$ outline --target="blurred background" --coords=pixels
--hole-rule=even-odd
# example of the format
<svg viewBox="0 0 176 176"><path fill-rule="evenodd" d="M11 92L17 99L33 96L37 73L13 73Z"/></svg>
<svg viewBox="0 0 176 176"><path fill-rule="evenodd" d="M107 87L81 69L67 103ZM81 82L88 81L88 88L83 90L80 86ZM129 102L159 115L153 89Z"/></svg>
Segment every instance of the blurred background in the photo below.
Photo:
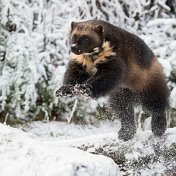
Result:
<svg viewBox="0 0 176 176"><path fill-rule="evenodd" d="M84 124L97 124L101 121L115 121L115 118L106 103L108 98L102 98L97 101L82 97L66 98L56 98L54 94L56 89L62 85L63 76L69 57L70 52L68 42L68 38L71 22L92 19L100 19L108 21L140 36L149 46L154 52L163 66L167 82L171 92L170 101L170 108L168 111L168 126L172 127L176 126L176 0L137 0L133 1L125 0L1 0L0 3L0 122L12 125L26 124L33 121L41 121L45 122L54 121L63 121L69 123ZM137 107L136 113L138 123L142 130L149 129L150 116Z"/></svg>

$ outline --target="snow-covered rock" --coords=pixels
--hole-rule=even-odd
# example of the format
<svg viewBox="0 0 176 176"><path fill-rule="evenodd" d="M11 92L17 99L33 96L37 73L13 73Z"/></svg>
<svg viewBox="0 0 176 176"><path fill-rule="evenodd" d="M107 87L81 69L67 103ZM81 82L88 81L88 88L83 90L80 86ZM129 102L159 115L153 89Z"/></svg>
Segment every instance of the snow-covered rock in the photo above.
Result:
<svg viewBox="0 0 176 176"><path fill-rule="evenodd" d="M44 126L48 132L46 133L40 121L38 125L39 130L44 131L39 134L32 128L22 128L28 131L28 133L22 131L5 125L0 124L0 176L70 176L116 176L121 175L138 176L136 175L145 176L152 176L154 175L161 176L173 175L176 171L176 128L167 129L166 133L161 137L155 138L150 130L146 131L142 131L138 130L133 140L125 142L118 140L117 134L114 127L111 131L105 132L106 126L101 126L94 128L90 126L85 128L81 125L70 125L62 123L50 124L47 128L47 122ZM66 135L66 138L55 135L48 136L51 130L53 134L59 134L63 130L62 135ZM53 128L48 128L52 126ZM35 126L37 128L36 123Z"/></svg>
<svg viewBox="0 0 176 176"><path fill-rule="evenodd" d="M176 174L176 128L169 128L164 135L160 137L156 137L152 134L151 130L143 131L137 131L137 133L133 139L126 142L117 139L117 133L110 133L104 134L94 135L79 139L75 139L71 141L66 141L71 145L94 154L102 154L111 158L120 166L120 169L124 171L126 175L135 176L155 176L153 175L162 176L171 176Z"/></svg>
<svg viewBox="0 0 176 176"><path fill-rule="evenodd" d="M105 156L92 154L66 145L61 145L62 143L60 141L56 142L41 141L41 140L32 134L28 134L18 129L13 128L2 124L0 124L0 175L3 176L65 176L121 176L120 170L113 160Z"/></svg>

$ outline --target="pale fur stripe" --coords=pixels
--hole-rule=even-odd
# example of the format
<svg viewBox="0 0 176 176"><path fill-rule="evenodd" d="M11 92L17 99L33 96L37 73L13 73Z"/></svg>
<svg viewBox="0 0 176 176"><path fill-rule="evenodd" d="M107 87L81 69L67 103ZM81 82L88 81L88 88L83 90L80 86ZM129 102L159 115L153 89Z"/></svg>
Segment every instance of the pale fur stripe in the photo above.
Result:
<svg viewBox="0 0 176 176"><path fill-rule="evenodd" d="M109 57L115 55L115 53L113 52L109 42L104 42L103 46L103 50L102 52L98 54L98 55L94 62L88 55L80 54L82 55L77 55L72 53L70 59L76 61L81 64L85 68L88 73L92 73L93 70L93 74L95 72L96 68L96 64L100 63L98 62L103 62L105 60Z"/></svg>

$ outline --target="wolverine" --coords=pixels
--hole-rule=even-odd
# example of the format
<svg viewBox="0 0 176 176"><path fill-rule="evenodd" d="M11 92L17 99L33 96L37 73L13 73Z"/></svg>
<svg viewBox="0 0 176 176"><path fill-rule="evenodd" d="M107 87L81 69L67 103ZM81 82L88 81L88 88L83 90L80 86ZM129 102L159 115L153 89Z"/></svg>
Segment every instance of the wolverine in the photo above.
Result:
<svg viewBox="0 0 176 176"><path fill-rule="evenodd" d="M152 115L151 126L152 131L155 136L161 136L165 131L167 127L166 115L166 111L168 104L169 91L164 77L163 68L150 48L146 45L144 41L137 36L121 28L107 22L100 20L88 20L90 21L78 22L72 22L71 25L70 40L71 54L66 72L64 77L63 86L56 91L56 96L71 96L81 94L93 98L98 98L102 96L109 96L109 103L114 112L121 119L121 128L118 133L118 138L126 141L133 138L136 132L136 128L134 114L134 107L139 105L143 106L141 107Z"/></svg>

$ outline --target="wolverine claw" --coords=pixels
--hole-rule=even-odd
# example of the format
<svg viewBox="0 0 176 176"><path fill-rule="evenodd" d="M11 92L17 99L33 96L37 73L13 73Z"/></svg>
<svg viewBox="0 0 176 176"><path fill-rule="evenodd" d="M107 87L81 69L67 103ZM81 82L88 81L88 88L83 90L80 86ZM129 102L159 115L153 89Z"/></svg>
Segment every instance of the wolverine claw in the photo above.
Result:
<svg viewBox="0 0 176 176"><path fill-rule="evenodd" d="M84 84L76 84L74 87L74 92L75 94L79 94L83 95L87 97L93 97L93 94L91 90L88 85Z"/></svg>
<svg viewBox="0 0 176 176"><path fill-rule="evenodd" d="M56 97L59 97L63 95L60 91L59 88L55 93Z"/></svg>
<svg viewBox="0 0 176 176"><path fill-rule="evenodd" d="M62 86L61 88L57 90L55 94L57 98L58 97L72 97L73 95L73 89L72 91L73 87L71 86Z"/></svg>

